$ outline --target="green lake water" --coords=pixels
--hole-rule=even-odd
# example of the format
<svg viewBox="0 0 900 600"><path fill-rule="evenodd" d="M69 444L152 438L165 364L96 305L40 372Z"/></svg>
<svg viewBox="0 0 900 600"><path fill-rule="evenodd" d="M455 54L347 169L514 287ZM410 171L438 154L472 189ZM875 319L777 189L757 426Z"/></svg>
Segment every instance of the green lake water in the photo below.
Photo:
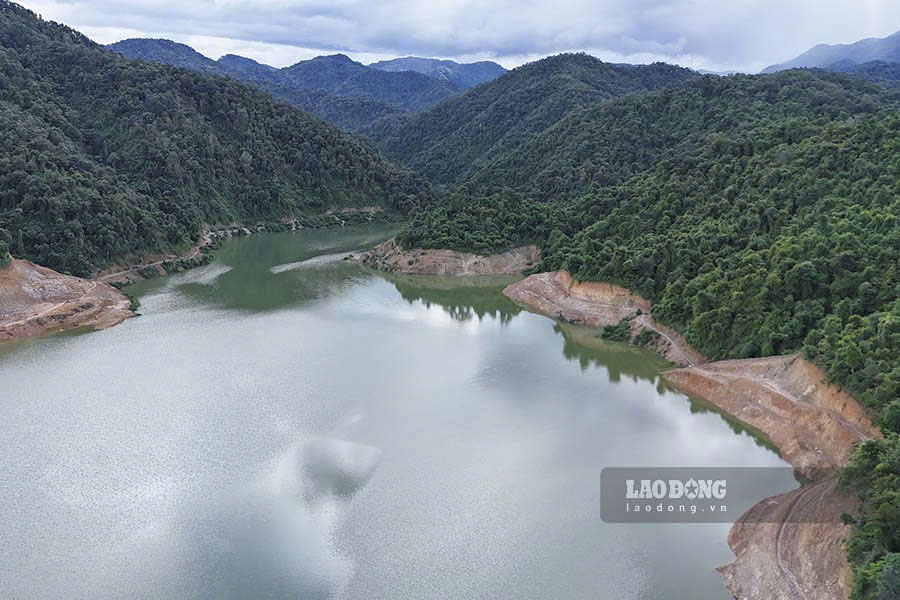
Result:
<svg viewBox="0 0 900 600"><path fill-rule="evenodd" d="M518 308L499 293L509 279L461 280L380 275L340 259L347 251L371 246L389 234L382 228L271 234L228 241L209 266L133 286L143 316L102 332L54 336L0 348L0 596L6 598L273 598L377 600L468 599L730 599L715 568L733 559L725 541L729 524L606 524L600 518L600 470L607 466L785 466L775 453L734 423L665 387L657 374L666 364L652 353L600 340L595 331L566 326ZM761 498L787 489L759 489Z"/></svg>

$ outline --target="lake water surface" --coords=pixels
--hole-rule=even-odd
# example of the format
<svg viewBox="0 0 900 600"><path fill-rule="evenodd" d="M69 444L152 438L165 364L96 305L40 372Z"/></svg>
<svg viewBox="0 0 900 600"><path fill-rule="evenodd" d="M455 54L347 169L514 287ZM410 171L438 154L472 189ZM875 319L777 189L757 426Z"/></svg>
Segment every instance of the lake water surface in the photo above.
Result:
<svg viewBox="0 0 900 600"><path fill-rule="evenodd" d="M0 349L0 590L2 598L274 598L375 600L480 599L729 599L715 567L733 559L726 543L727 524L607 524L600 521L600 470L607 466L785 466L778 456L736 425L665 388L658 376L663 360L635 348L602 342L594 331L557 325L552 320L520 310L499 293L506 280L466 282L385 277L340 260L343 252L372 245L388 234L381 228L261 235L228 242L210 266L134 286L144 315L104 332L56 336ZM785 489L760 490L759 499Z"/></svg>

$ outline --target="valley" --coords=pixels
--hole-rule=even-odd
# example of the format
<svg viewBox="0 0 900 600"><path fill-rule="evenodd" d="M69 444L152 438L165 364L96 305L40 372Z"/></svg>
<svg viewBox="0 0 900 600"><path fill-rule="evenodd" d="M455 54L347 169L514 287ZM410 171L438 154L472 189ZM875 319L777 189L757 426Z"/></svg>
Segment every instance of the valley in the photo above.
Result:
<svg viewBox="0 0 900 600"><path fill-rule="evenodd" d="M900 34L822 45L755 74L641 59L642 65L602 60L579 50L517 54L515 42L497 40L506 53L438 52L481 32L432 30L434 53L364 51L337 42L267 65L258 45L210 46L214 36L154 33L104 44L7 0L0 0L0 372L4 384L0 499L13 510L1 521L0 586L18 597L246 597L251 591L281 598L598 598L667 598L672 589L696 598L882 600L900 597L900 369L900 95ZM600 470L622 466L791 467L796 474L746 499L730 523L644 527L599 520ZM320 23L322 29L349 22L342 5ZM371 35L372 49L392 37Z"/></svg>

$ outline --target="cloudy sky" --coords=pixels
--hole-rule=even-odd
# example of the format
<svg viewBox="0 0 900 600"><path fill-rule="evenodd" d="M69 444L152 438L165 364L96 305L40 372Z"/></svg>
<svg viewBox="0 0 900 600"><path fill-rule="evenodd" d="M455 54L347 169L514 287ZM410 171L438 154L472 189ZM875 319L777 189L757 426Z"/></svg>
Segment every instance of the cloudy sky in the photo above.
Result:
<svg viewBox="0 0 900 600"><path fill-rule="evenodd" d="M66 23L104 44L130 37L162 37L189 44L212 59L231 52L281 67L321 54L341 52L363 62L410 55L450 58L458 60L492 59L509 68L556 52L585 51L606 60L625 62L667 61L702 69L756 71L769 64L789 59L817 43L844 43L867 37L883 37L900 29L900 2L894 0L555 0L142 0L17 0L45 18Z"/></svg>

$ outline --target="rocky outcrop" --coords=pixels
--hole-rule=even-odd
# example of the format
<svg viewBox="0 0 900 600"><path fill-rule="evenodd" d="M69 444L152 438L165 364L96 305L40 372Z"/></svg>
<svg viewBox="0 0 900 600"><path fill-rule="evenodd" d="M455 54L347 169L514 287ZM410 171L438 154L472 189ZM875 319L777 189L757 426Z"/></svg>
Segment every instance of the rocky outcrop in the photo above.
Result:
<svg viewBox="0 0 900 600"><path fill-rule="evenodd" d="M627 289L613 284L594 282L575 282L566 270L532 275L505 288L502 293L515 302L530 309L567 323L594 327L613 326L628 319L633 340L645 330L653 334L647 346L661 354L674 364L687 366L704 362L704 357L690 346L675 332L652 320L650 302Z"/></svg>
<svg viewBox="0 0 900 600"><path fill-rule="evenodd" d="M129 298L108 284L65 275L27 261L14 259L8 266L0 269L0 342L18 340L47 333L80 328L101 329L115 325L132 315Z"/></svg>
<svg viewBox="0 0 900 600"><path fill-rule="evenodd" d="M387 272L426 275L519 275L536 265L540 260L540 250L535 246L524 246L495 255L479 255L448 250L432 249L419 249L403 250L393 238L368 251L360 254L355 258L361 264Z"/></svg>

